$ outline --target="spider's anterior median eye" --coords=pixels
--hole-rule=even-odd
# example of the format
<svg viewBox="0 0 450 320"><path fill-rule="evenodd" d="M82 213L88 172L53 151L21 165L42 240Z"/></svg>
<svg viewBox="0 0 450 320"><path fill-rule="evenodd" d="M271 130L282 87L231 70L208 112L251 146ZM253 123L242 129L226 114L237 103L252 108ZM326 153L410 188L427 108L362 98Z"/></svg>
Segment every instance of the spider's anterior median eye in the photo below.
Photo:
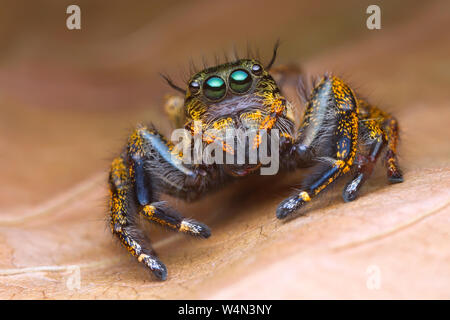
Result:
<svg viewBox="0 0 450 320"><path fill-rule="evenodd" d="M222 98L225 95L226 91L226 86L224 80L221 78L216 76L212 76L206 80L203 86L204 90L204 93L206 97L212 100L218 100Z"/></svg>
<svg viewBox="0 0 450 320"><path fill-rule="evenodd" d="M250 89L252 83L252 79L248 72L244 70L237 70L233 72L232 72L230 76L229 83L230 81L230 87L234 92L239 93L244 93Z"/></svg>

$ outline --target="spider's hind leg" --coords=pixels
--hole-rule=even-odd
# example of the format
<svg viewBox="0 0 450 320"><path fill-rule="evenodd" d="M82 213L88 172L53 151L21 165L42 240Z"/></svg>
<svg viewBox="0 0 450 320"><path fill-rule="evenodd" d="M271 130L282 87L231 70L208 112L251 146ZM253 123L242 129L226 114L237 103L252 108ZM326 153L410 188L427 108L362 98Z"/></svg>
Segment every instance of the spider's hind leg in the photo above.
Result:
<svg viewBox="0 0 450 320"><path fill-rule="evenodd" d="M363 100L359 100L359 112L360 144L366 147L361 150L357 156L355 162L357 168L356 173L352 180L345 186L343 193L343 198L346 202L355 200L360 189L365 182L371 175L376 162L384 147L387 146L385 160L388 172L387 171L388 178L391 183L398 183L403 181L403 177L398 165L396 154L396 150L398 139L398 127L396 119L374 106L370 105Z"/></svg>
<svg viewBox="0 0 450 320"><path fill-rule="evenodd" d="M375 106L369 104L363 100L358 100L360 111L360 120L364 122L369 131L370 137L381 135L386 146L386 152L384 160L387 170L387 176L390 183L398 183L403 182L403 174L399 167L397 156L397 146L399 139L399 132L398 121L394 117Z"/></svg>
<svg viewBox="0 0 450 320"><path fill-rule="evenodd" d="M397 154L397 146L399 135L398 123L396 119L392 117L388 117L385 121L383 125L383 130L386 136L387 144L387 149L385 157L385 164L387 168L387 173L388 179L390 183L399 183L403 182L403 176L402 172L399 167L398 163Z"/></svg>
<svg viewBox="0 0 450 320"><path fill-rule="evenodd" d="M357 155L355 160L356 172L352 179L345 187L343 193L343 198L345 202L352 201L356 199L360 189L365 182L371 175L379 155L385 144L379 125L374 120L368 120L366 121L360 121L359 127L360 129L360 144L364 146Z"/></svg>

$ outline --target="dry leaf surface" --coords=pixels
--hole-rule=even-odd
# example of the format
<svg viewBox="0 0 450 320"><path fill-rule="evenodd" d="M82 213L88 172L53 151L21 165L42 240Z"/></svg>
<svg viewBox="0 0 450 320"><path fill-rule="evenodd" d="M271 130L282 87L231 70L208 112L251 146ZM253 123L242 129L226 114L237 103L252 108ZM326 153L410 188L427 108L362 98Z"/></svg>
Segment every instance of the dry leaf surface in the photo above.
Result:
<svg viewBox="0 0 450 320"><path fill-rule="evenodd" d="M66 66L46 60L42 63L32 55L11 54L0 71L0 148L0 177L0 299L64 298L103 299L203 298L208 299L249 298L450 298L450 127L448 123L450 116L450 38L442 31L450 29L448 2L429 2L425 5L416 4L396 22L388 22L381 31L373 33L348 30L342 43L335 43L336 35L328 34L330 46L324 31L320 49L306 58L294 58L308 73L319 74L329 69L343 75L361 92L396 115L402 127L401 163L405 173L405 183L388 186L383 169L379 167L357 201L345 204L340 197L342 185L338 185L292 220L285 222L277 221L274 214L277 205L301 179L302 174L250 178L196 203L185 205L182 201L171 200L180 211L209 225L214 233L208 241L197 240L154 227L150 228L155 246L169 270L169 280L158 283L117 244L107 228L106 181L108 162L126 139L126 135L136 122L152 120L167 131L168 127L159 106L165 88L153 76L160 60L162 64L202 52L196 46L205 40L195 36L192 43L182 40L181 19L193 21L195 31L211 24L209 19L199 19L198 8L206 4L200 0L191 9L175 3L170 10L158 8L162 13L148 24L125 36L119 34L98 44L95 35L80 44L79 54L85 57L85 64ZM295 12L303 8L318 16L319 7L298 8L294 1L286 3L285 25L294 22L298 28L327 28L344 23L336 18L324 26L312 19L297 22ZM229 8L218 2L210 6L210 16L217 16L219 26L225 25L224 16ZM379 272L379 288L371 290L370 281L373 272ZM80 271L80 289L70 286L78 267ZM288 55L302 47L287 42ZM53 50L63 41L52 38ZM97 69L92 65L95 60L102 64ZM269 5L259 13L274 9ZM213 40L211 46L222 46ZM146 36L154 46L149 46Z"/></svg>

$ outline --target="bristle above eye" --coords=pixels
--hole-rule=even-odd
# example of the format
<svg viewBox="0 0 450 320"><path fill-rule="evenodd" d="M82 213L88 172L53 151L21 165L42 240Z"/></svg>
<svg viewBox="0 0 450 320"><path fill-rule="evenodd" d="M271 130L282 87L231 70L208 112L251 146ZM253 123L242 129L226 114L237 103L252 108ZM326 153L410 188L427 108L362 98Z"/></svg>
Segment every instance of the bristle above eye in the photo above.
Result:
<svg viewBox="0 0 450 320"><path fill-rule="evenodd" d="M251 45L250 44L248 40L247 42L247 58L249 59L253 59L254 57Z"/></svg>
<svg viewBox="0 0 450 320"><path fill-rule="evenodd" d="M187 71L185 66L180 66L179 71L179 76L183 83L186 84L187 84L189 80L191 75L189 71Z"/></svg>
<svg viewBox="0 0 450 320"><path fill-rule="evenodd" d="M207 69L208 67L208 62L205 55L202 55L202 61L204 69Z"/></svg>
<svg viewBox="0 0 450 320"><path fill-rule="evenodd" d="M236 61L240 59L239 56L239 54L237 48L235 44L233 44L233 50L234 58Z"/></svg>
<svg viewBox="0 0 450 320"><path fill-rule="evenodd" d="M256 48L256 58L259 62L261 60L259 48Z"/></svg>
<svg viewBox="0 0 450 320"><path fill-rule="evenodd" d="M214 55L214 60L216 65L219 65L220 63L220 58L218 54L216 52Z"/></svg>
<svg viewBox="0 0 450 320"><path fill-rule="evenodd" d="M227 53L225 49L223 51L224 61L225 59L224 63L228 63L229 62L229 58Z"/></svg>
<svg viewBox="0 0 450 320"><path fill-rule="evenodd" d="M198 72L197 66L195 64L193 59L191 57L189 61L189 65L190 73L193 74L194 74Z"/></svg>
<svg viewBox="0 0 450 320"><path fill-rule="evenodd" d="M242 59L254 60L261 61L260 51L258 47L252 45L248 40L246 46L246 54L242 58L237 46L233 44L231 52L223 49L221 54L216 53L212 56L213 60L208 60L206 56L202 55L201 60L202 69L200 70L192 57L189 60L189 76L186 78L190 79L193 75L198 73L206 69L211 69L209 71L214 71L214 67L219 65L233 63L237 62ZM279 44L279 40L276 41L274 49L273 55L268 66L269 69L275 61L277 51ZM211 61L214 61L214 65L211 65Z"/></svg>

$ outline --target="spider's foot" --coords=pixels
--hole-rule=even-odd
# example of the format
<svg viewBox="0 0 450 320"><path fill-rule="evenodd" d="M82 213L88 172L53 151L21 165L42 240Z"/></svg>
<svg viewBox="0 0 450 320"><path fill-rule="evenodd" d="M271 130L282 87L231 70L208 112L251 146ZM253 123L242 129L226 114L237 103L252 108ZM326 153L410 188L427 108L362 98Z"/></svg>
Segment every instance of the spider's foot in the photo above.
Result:
<svg viewBox="0 0 450 320"><path fill-rule="evenodd" d="M301 192L297 195L292 196L282 201L279 205L276 211L276 215L278 219L283 219L294 212L307 202L311 200L309 195L307 192L303 191L304 192Z"/></svg>
<svg viewBox="0 0 450 320"><path fill-rule="evenodd" d="M202 238L208 238L211 234L209 227L204 224L192 219L185 218L174 209L167 205L163 200L159 202L154 202L150 205L146 205L141 209L141 214L148 219L174 230Z"/></svg>
<svg viewBox="0 0 450 320"><path fill-rule="evenodd" d="M206 225L204 224L191 219L183 219L180 226L179 231L195 236L202 238L209 238L211 234L210 228Z"/></svg>
<svg viewBox="0 0 450 320"><path fill-rule="evenodd" d="M398 170L388 170L388 175L387 173L388 179L388 181L392 184L400 183L404 181L403 176L403 174Z"/></svg>
<svg viewBox="0 0 450 320"><path fill-rule="evenodd" d="M365 178L363 173L358 173L345 187L343 191L343 199L345 202L349 202L354 200L357 198L359 190L364 182L365 181L364 177Z"/></svg>
<svg viewBox="0 0 450 320"><path fill-rule="evenodd" d="M167 279L167 274L168 274L166 266L159 259L154 256L143 254L141 254L138 258L138 262L143 262L152 272L156 277L158 279L163 281Z"/></svg>

